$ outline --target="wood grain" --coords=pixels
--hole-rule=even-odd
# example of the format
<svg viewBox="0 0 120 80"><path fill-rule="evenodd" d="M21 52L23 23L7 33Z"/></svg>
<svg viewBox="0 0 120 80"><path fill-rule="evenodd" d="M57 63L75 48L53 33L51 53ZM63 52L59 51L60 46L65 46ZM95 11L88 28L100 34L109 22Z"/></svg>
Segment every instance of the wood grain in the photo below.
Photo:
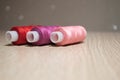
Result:
<svg viewBox="0 0 120 80"><path fill-rule="evenodd" d="M84 43L75 44L73 45L63 46L57 47L53 45L37 46L30 46L26 45L16 46L8 44L8 43L4 38L4 32L0 30L0 76L0 80L120 80L120 33L118 32L88 32L88 34L87 38Z"/></svg>

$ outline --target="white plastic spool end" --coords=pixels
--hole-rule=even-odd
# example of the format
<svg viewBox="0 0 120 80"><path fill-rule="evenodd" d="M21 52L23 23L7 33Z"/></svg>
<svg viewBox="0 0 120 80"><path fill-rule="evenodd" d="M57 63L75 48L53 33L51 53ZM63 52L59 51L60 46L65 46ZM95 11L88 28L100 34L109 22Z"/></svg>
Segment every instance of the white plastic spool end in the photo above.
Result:
<svg viewBox="0 0 120 80"><path fill-rule="evenodd" d="M40 35L39 34L37 31L31 31L27 32L27 33L26 37L28 42L33 43L31 42L36 42L40 39Z"/></svg>
<svg viewBox="0 0 120 80"><path fill-rule="evenodd" d="M5 35L5 36L8 41L13 42L17 41L19 36L17 32L15 31L7 31Z"/></svg>
<svg viewBox="0 0 120 80"><path fill-rule="evenodd" d="M62 32L58 31L54 32L52 32L50 36L50 38L51 42L55 43L59 43L59 42L63 41L64 36Z"/></svg>

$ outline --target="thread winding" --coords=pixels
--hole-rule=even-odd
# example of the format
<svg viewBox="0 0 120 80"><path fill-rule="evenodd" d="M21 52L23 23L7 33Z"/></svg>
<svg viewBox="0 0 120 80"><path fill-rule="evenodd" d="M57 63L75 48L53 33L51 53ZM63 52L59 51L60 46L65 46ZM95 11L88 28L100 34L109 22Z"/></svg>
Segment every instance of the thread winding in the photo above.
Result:
<svg viewBox="0 0 120 80"><path fill-rule="evenodd" d="M85 38L87 33L86 32L85 28L81 26L68 26L64 27L60 27L58 28L53 32L52 32L50 36L50 40L57 45L64 45L76 43L84 41Z"/></svg>
<svg viewBox="0 0 120 80"><path fill-rule="evenodd" d="M36 26L38 27L34 27L31 31L28 32L27 37L27 41L33 44L34 45L42 45L51 43L50 39L50 35L54 30L58 28L58 26ZM30 32L32 32L35 31L37 32L37 34L40 34L38 35L37 36ZM36 38L38 39L35 39ZM35 34L36 34L36 33L35 33Z"/></svg>
<svg viewBox="0 0 120 80"><path fill-rule="evenodd" d="M15 35L14 37L19 37L11 41L14 45L26 44L27 43L27 40L26 40L26 33L32 29L34 26L16 26L11 28L11 30L7 32L6 32L6 37L8 37L10 39L11 38L14 36L10 35L10 33L9 32L15 32L12 34ZM15 33L16 32L16 33Z"/></svg>

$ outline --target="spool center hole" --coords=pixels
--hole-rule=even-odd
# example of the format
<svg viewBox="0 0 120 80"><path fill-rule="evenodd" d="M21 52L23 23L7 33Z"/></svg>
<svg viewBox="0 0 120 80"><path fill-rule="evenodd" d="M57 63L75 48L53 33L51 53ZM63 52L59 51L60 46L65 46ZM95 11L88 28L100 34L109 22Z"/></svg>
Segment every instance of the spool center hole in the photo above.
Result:
<svg viewBox="0 0 120 80"><path fill-rule="evenodd" d="M30 41L33 41L34 39L34 35L33 34L29 34L28 38L29 38Z"/></svg>
<svg viewBox="0 0 120 80"><path fill-rule="evenodd" d="M58 41L58 36L59 35L55 34L53 36L53 41Z"/></svg>
<svg viewBox="0 0 120 80"><path fill-rule="evenodd" d="M7 37L8 40L11 40L12 37L11 34L7 33L6 37Z"/></svg>

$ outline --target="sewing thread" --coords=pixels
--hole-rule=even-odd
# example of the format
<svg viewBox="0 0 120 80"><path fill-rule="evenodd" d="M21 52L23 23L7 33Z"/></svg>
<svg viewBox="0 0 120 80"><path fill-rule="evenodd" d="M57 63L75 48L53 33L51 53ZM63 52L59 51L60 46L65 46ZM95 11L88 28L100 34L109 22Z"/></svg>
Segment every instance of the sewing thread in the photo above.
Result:
<svg viewBox="0 0 120 80"><path fill-rule="evenodd" d="M50 39L50 35L54 30L58 28L58 26L36 26L38 27L34 27L31 31L28 32L26 37L28 42L33 44L34 45L43 45L51 43Z"/></svg>
<svg viewBox="0 0 120 80"><path fill-rule="evenodd" d="M11 28L9 32L8 30L6 33L6 36L7 40L11 42L15 45L26 44L27 42L26 37L26 33L31 30L34 26L30 26L32 25L28 26L16 26Z"/></svg>
<svg viewBox="0 0 120 80"><path fill-rule="evenodd" d="M84 27L80 26L64 26L66 27L61 27L57 28L54 32L52 32L50 36L50 40L57 45L66 45L75 43L82 42L86 37L87 32L86 31Z"/></svg>

